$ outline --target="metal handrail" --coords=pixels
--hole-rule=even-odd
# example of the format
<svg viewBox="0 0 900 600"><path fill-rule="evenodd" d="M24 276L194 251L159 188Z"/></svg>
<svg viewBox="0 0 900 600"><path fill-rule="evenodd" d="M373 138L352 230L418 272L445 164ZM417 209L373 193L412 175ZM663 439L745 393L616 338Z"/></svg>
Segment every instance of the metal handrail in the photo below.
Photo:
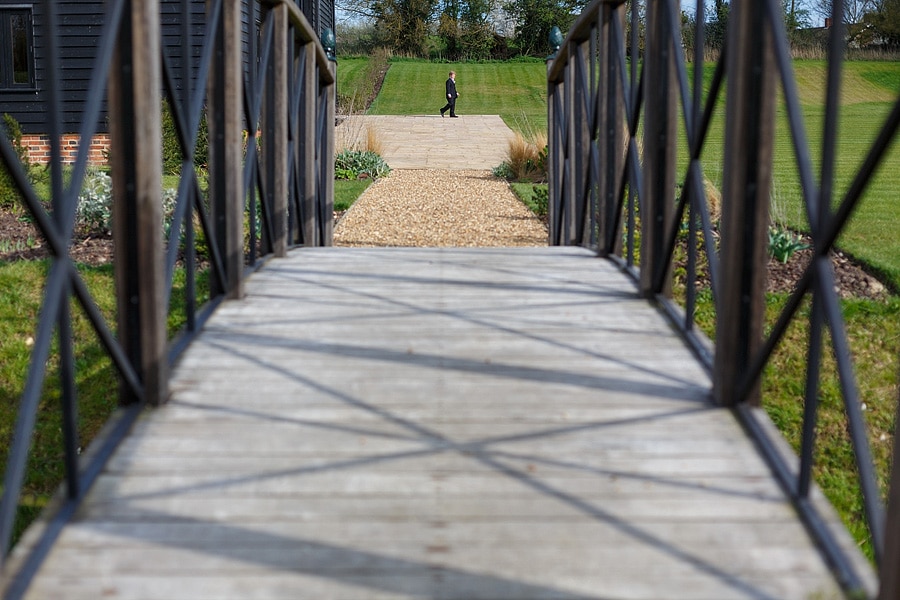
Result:
<svg viewBox="0 0 900 600"><path fill-rule="evenodd" d="M6 136L0 136L0 157L52 254L27 377L6 469L0 512L0 562L5 568L1 591L5 598L21 597L48 549L144 406L163 404L168 396L168 370L222 299L242 297L245 275L272 256L283 256L292 245L330 245L333 189L333 126L335 78L334 64L296 4L288 0L210 0L203 18L200 55L191 63L198 29L188 0L181 5L181 70L161 40L162 25L157 1L110 0L105 9L105 19L82 112L80 140L91 140L107 100L111 142L110 164L115 198L113 232L118 302L117 326L107 324L69 255L78 198L87 169L89 144L82 143L70 175L63 174L60 146L62 129L61 82L55 2L45 2L46 21L41 32L50 44L44 69L50 102L45 112L51 143L52 211L45 210ZM66 481L34 543L12 565L8 564L13 529L54 335L59 340ZM77 394L68 298L76 298L112 360L120 379L120 410L87 452L80 454L76 430ZM181 151L181 172L173 221L166 240L161 215L160 117L163 100L171 111ZM165 332L176 270L186 273L185 326L172 336ZM198 165L196 151L201 120L209 122L209 165ZM209 291L200 292L197 238L203 238L208 255ZM197 169L206 167L209 175L206 187ZM266 33L257 37L256 22ZM251 142L244 152L244 136ZM262 229L255 228L258 213Z"/></svg>
<svg viewBox="0 0 900 600"><path fill-rule="evenodd" d="M830 260L834 244L900 126L900 97L838 208L830 211L839 101L839 81L844 42L841 25L831 30L824 148L820 178L814 175L779 1L734 0L731 4L728 40L717 63L711 87L703 99L701 69L695 68L692 88L680 39L680 1L647 2L644 22L634 1L628 16L624 1L594 0L579 17L548 66L550 243L586 245L619 262L637 281L641 294L658 303L673 318L712 375L714 400L733 409L752 434L848 593L866 592L867 582L856 559L843 551L810 491L818 388L826 329L830 335L877 564L881 574L881 598L897 598L898 578L889 576L900 558L898 544L885 554L885 518L868 444ZM784 92L791 137L816 255L769 334L763 337L765 251L772 150L775 85L780 83ZM804 426L798 467L784 456L753 408L760 403L760 375L807 293L812 299ZM713 232L700 159L712 115L727 80L722 221L718 232ZM701 258L707 261L717 321L715 349L693 328L698 264ZM684 307L672 301L672 262L677 238L683 226L688 234ZM687 140L688 164L681 180L681 194L676 199L674 149L678 132ZM693 64L703 65L704 2L697 1ZM900 469L894 470L890 497L900 497ZM645 49L639 56L638 34L645 30ZM630 17L631 39L625 42L625 18ZM900 517L891 515L894 538ZM840 1L832 9L840 15Z"/></svg>

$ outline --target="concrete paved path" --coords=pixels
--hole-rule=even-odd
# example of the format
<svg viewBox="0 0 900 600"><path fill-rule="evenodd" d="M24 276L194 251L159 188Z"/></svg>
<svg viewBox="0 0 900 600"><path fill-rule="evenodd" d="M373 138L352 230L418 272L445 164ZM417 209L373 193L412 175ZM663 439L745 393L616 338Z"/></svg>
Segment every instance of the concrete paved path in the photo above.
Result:
<svg viewBox="0 0 900 600"><path fill-rule="evenodd" d="M365 142L368 130L374 130L383 147L382 156L392 169L474 169L487 170L496 167L506 159L509 141L515 135L498 115L463 115L455 119L441 117L436 111L434 115L420 116L358 115L347 118L336 127L336 147L338 151L344 148L357 146L360 141Z"/></svg>

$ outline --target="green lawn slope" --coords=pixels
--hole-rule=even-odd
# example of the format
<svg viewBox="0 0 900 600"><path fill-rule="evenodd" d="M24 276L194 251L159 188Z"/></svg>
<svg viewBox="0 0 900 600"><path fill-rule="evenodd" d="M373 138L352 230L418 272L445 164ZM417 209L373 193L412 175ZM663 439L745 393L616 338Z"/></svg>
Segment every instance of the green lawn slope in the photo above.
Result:
<svg viewBox="0 0 900 600"><path fill-rule="evenodd" d="M444 87L450 70L456 71L457 89L460 95L457 104L457 114L497 114L513 129L526 134L534 130L547 130L546 67L544 61L449 64L402 60L392 62L379 95L369 110L369 114L412 115L436 115L446 102Z"/></svg>
<svg viewBox="0 0 900 600"><path fill-rule="evenodd" d="M847 62L844 67L841 98L840 117L837 127L837 153L833 205L837 206L850 187L856 174L881 130L894 102L900 97L900 62ZM887 277L900 290L900 145L895 142L868 186L848 228L837 242L840 248L863 261ZM798 175L785 112L782 108L778 116L775 155L775 186L773 202L773 213L791 227L804 230L809 228L801 200ZM826 64L822 61L795 61L794 66L812 159L817 173L821 167L822 149L825 137L824 123L827 77Z"/></svg>

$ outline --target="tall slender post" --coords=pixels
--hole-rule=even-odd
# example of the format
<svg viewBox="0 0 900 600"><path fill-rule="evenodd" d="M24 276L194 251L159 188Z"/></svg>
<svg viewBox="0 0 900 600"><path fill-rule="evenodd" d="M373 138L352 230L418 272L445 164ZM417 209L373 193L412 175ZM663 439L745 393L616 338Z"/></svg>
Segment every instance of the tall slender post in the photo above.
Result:
<svg viewBox="0 0 900 600"><path fill-rule="evenodd" d="M571 141L574 145L572 154L573 188L574 196L572 197L573 215L572 227L568 243L575 245L587 245L591 242L589 231L591 219L589 214L591 206L590 197L593 190L593 183L590 176L591 118L592 85L590 80L589 69L593 58L591 54L592 44L588 41L570 44L571 53L570 62L573 66L572 136ZM591 39L595 38L592 32Z"/></svg>
<svg viewBox="0 0 900 600"><path fill-rule="evenodd" d="M622 243L620 232L614 229L617 219L617 197L622 181L625 154L624 150L625 114L622 99L624 94L620 77L625 75L617 72L616 54L625 50L615 45L614 26L624 32L625 5L602 5L601 32L598 52L599 82L597 96L599 119L598 133L599 159L599 179L598 183L599 207L597 214L598 243L600 256L608 256L619 251Z"/></svg>
<svg viewBox="0 0 900 600"><path fill-rule="evenodd" d="M713 379L714 398L720 405L733 405L740 402L759 404L759 385L754 386L746 398L738 398L735 391L756 350L760 347L765 306L764 299L766 275L768 209L772 169L775 75L771 26L765 16L764 3L747 0L734 0L729 19L727 70L728 76L721 232L721 302L717 317L716 351Z"/></svg>
<svg viewBox="0 0 900 600"><path fill-rule="evenodd" d="M565 155L562 193L563 199L561 216L562 222L562 245L571 245L576 234L576 205L577 190L576 179L576 152L579 144L576 138L577 127L575 121L575 107L578 100L575 82L577 76L575 62L575 44L568 43L568 57L565 66L564 93L562 99L564 103L562 110L566 116L564 122Z"/></svg>
<svg viewBox="0 0 900 600"><path fill-rule="evenodd" d="M320 246L332 246L333 240L334 179L334 162L331 158L334 154L334 133L336 90L337 73L336 75L337 64L332 57L334 52L329 52L329 61L328 68L332 77L332 83L321 86L324 99L324 123L321 150L321 167L322 171L320 184L323 203L321 210L320 218L324 226Z"/></svg>
<svg viewBox="0 0 900 600"><path fill-rule="evenodd" d="M225 274L225 282L211 281L213 294L224 293L229 299L238 299L244 296L242 275L244 266L243 239L243 215L244 211L242 146L243 142L242 112L243 102L242 59L242 0L223 0L222 19L216 31L216 58L210 90L209 114L210 164L210 198L215 242L223 258Z"/></svg>
<svg viewBox="0 0 900 600"><path fill-rule="evenodd" d="M288 169L288 107L289 103L288 72L289 49L288 44L288 7L284 2L272 6L274 31L273 47L273 58L270 64L271 83L267 92L269 98L265 115L266 129L271 135L265 146L269 151L264 158L267 173L270 180L266 189L269 196L267 201L271 211L273 237L271 241L274 257L284 257L287 253Z"/></svg>
<svg viewBox="0 0 900 600"><path fill-rule="evenodd" d="M164 304L164 261L161 190L161 159L160 32L158 0L129 1L117 54L112 69L109 88L112 175L114 195L113 223L119 323L118 334L130 359L138 368L144 388L144 399L153 406L163 403L167 396L168 361L166 349L166 322L167 308ZM124 385L121 400L126 403L136 400Z"/></svg>
<svg viewBox="0 0 900 600"><path fill-rule="evenodd" d="M297 150L299 157L299 165L301 220L303 242L305 246L318 246L316 220L316 196L317 192L315 159L316 155L316 130L317 76L314 44L307 42L301 46L300 59L303 63L301 73L301 93L299 113L300 128L299 145Z"/></svg>
<svg viewBox="0 0 900 600"><path fill-rule="evenodd" d="M558 225L562 199L560 183L562 177L561 168L562 138L558 121L561 117L560 112L557 108L560 104L562 92L562 87L559 83L550 80L548 75L547 94L548 116L548 147L549 151L548 160L548 244L553 245L561 244ZM555 25L551 30L548 40L551 52L546 58L547 69L549 74L563 40L562 32Z"/></svg>
<svg viewBox="0 0 900 600"><path fill-rule="evenodd" d="M659 279L658 272L664 263L664 245L665 233L673 215L675 187L676 107L672 37L666 13L667 9L662 1L647 2L645 67L646 99L644 142L644 196L641 206L640 291L646 298L661 293L670 293L671 275L667 275L661 288L656 290L654 282Z"/></svg>

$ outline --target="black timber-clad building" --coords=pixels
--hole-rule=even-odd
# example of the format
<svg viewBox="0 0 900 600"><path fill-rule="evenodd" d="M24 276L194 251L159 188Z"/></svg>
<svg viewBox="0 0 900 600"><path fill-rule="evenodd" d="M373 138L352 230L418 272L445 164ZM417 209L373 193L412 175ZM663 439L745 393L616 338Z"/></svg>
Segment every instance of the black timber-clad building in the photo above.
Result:
<svg viewBox="0 0 900 600"><path fill-rule="evenodd" d="M45 32L47 1L0 0L0 115L7 113L17 120L25 134L42 134L46 132L45 112L48 101L48 88L50 45ZM96 50L104 28L106 9L104 0L55 0L58 24L59 70L62 83L63 130L73 133L80 129L82 108L89 85ZM176 95L183 89L182 47L184 10L183 0L160 0L162 27L162 45L175 79ZM320 37L325 29L334 29L335 19L334 0L299 0L298 5ZM195 68L199 61L203 40L206 0L186 0L190 3L191 59ZM246 30L258 8L253 0L243 0ZM98 127L98 132L106 132L108 128L104 117Z"/></svg>

